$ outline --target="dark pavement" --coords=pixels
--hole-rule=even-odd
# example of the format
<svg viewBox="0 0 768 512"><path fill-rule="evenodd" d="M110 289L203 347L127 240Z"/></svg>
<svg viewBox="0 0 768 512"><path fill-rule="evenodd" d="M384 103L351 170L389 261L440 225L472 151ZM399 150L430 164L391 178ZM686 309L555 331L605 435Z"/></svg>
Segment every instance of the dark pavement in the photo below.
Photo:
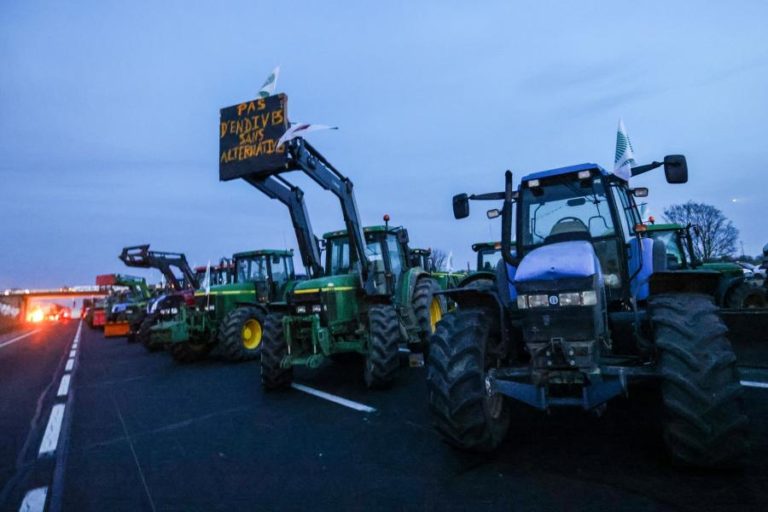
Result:
<svg viewBox="0 0 768 512"><path fill-rule="evenodd" d="M47 481L46 475L52 471L51 461L38 461L38 450L47 421L51 403L58 389L61 372L68 355L68 349L77 327L77 321L66 323L43 323L17 331L0 335L0 441L0 509L17 510L19 501L25 490L39 479Z"/></svg>
<svg viewBox="0 0 768 512"><path fill-rule="evenodd" d="M640 392L631 400L614 401L603 419L576 411L544 415L518 407L517 420L501 450L492 456L462 455L443 444L431 429L425 395L424 370L403 368L402 377L392 391L366 392L357 365L350 363L297 374L297 382L377 408L374 413L364 413L294 390L266 395L260 387L258 363L229 364L214 360L188 365L177 364L165 353L152 354L121 339L104 339L100 332L84 329L81 358L73 392L74 410L64 482L63 510L554 510L763 510L768 502L768 390L750 388L745 392L751 417L753 451L743 471L726 473L693 472L673 467L663 453L652 392Z"/></svg>
<svg viewBox="0 0 768 512"><path fill-rule="evenodd" d="M187 510L692 510L764 510L768 500L768 389L746 388L753 448L744 468L736 472L697 472L674 467L663 453L653 391L637 391L630 400L613 401L603 418L576 411L561 411L547 415L516 406L511 433L497 454L483 456L460 453L443 444L432 430L426 404L425 370L403 367L399 382L388 392L367 392L358 365L353 362L297 373L297 382L377 409L367 414L294 389L274 394L261 391L258 362L231 364L216 360L186 365L175 363L166 353L147 353L142 346L127 344L124 339L105 339L100 332L84 327L68 406L70 427L57 458L61 477L49 493L47 510ZM29 432L29 418L41 393L53 381L75 326L44 331L15 344L31 343L19 356L0 348L0 362L17 384L8 388L3 372L3 477L14 472L14 449L7 447L5 432L15 432L16 452ZM12 511L40 473L39 462L16 487ZM744 378L768 383L768 372L762 369L744 370ZM31 453L34 460L40 435L35 433ZM23 363L8 364L7 357L25 358Z"/></svg>

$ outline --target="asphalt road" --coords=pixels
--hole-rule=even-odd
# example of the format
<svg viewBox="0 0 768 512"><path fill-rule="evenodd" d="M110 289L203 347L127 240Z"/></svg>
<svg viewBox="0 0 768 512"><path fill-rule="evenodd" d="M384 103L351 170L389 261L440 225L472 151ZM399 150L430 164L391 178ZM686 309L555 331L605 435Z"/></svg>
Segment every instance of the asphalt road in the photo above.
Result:
<svg viewBox="0 0 768 512"><path fill-rule="evenodd" d="M66 324L43 324L0 335L0 441L0 506L11 509L16 509L25 489L34 487L39 481L49 481L53 468L53 462L50 457L38 457L39 447L52 405L58 393L59 381L68 356L68 350L77 327L76 321Z"/></svg>
<svg viewBox="0 0 768 512"><path fill-rule="evenodd" d="M443 444L432 430L426 404L425 371L404 367L396 387L386 392L367 392L354 362L298 373L296 382L353 402L342 405L297 389L272 394L261 391L258 363L229 364L215 359L191 365L176 364L166 353L148 354L140 345L128 345L124 339L104 339L101 333L84 327L67 407L68 427L63 429L47 498L48 510L439 510L766 510L768 498L768 388L746 388L746 401L751 420L752 451L743 469L735 472L697 472L674 467L663 453L653 391L643 391L614 402L602 418L572 410L546 415L516 407L513 429L499 451L492 456L464 455ZM75 331L71 326L57 335L60 358ZM768 383L767 371L746 369L743 378ZM36 401L33 391L14 396L20 412L24 400ZM20 501L25 494L19 491L12 498ZM55 361L46 371L57 372ZM18 510L18 501L7 510Z"/></svg>

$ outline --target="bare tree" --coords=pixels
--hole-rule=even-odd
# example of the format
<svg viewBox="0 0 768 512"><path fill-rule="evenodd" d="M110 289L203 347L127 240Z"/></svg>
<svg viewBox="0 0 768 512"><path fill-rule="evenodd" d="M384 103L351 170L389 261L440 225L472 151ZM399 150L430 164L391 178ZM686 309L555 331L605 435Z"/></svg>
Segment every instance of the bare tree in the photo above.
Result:
<svg viewBox="0 0 768 512"><path fill-rule="evenodd" d="M690 201L680 205L673 205L664 210L664 215L669 221L685 226L689 224L694 226L692 237L694 252L696 257L704 261L708 261L712 259L731 255L735 253L739 234L738 230L717 207L706 204Z"/></svg>
<svg viewBox="0 0 768 512"><path fill-rule="evenodd" d="M434 269L439 271L443 271L447 270L448 258L448 253L441 249L431 249L431 257L433 264Z"/></svg>

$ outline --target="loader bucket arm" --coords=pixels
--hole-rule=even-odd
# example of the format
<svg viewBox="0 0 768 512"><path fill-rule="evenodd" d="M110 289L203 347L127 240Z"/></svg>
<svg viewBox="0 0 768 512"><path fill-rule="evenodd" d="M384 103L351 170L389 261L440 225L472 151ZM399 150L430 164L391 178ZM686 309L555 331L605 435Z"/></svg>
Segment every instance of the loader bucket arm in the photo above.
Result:
<svg viewBox="0 0 768 512"><path fill-rule="evenodd" d="M178 269L193 288L197 288L199 285L197 277L187 261L186 256L182 253L178 253L149 250L150 244L124 247L118 258L127 266L141 268L156 268L161 272L173 290L180 291L183 287L176 276L173 271L174 267Z"/></svg>
<svg viewBox="0 0 768 512"><path fill-rule="evenodd" d="M260 180L250 176L243 179L271 198L280 201L288 207L295 232L303 264L310 272L312 277L319 277L323 271L318 243L311 226L308 212L303 198L304 192L298 187L291 184L278 176L269 176Z"/></svg>

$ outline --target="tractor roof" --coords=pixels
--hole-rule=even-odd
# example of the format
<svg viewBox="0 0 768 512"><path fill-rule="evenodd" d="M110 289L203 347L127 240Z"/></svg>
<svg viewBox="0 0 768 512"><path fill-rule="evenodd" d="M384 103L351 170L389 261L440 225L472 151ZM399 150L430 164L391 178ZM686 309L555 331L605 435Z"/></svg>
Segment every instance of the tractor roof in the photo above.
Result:
<svg viewBox="0 0 768 512"><path fill-rule="evenodd" d="M260 249L258 250L246 251L233 254L233 258L243 258L257 256L293 256L293 250L291 249L286 250L272 249Z"/></svg>
<svg viewBox="0 0 768 512"><path fill-rule="evenodd" d="M548 178L577 172L587 170L597 170L603 175L608 175L609 173L603 168L597 164L593 163L584 163L580 164L532 173L523 177L521 181L524 182L531 180Z"/></svg>
<svg viewBox="0 0 768 512"><path fill-rule="evenodd" d="M675 223L662 223L660 224L646 224L646 231L670 231L683 229L682 225Z"/></svg>
<svg viewBox="0 0 768 512"><path fill-rule="evenodd" d="M365 234L372 233L385 233L383 232L395 233L403 229L402 226L397 226L395 227L391 226L387 227L383 225L379 225L373 226L364 227L363 230ZM336 238L338 237L347 236L347 230L339 230L339 231L326 232L323 236L324 239Z"/></svg>

